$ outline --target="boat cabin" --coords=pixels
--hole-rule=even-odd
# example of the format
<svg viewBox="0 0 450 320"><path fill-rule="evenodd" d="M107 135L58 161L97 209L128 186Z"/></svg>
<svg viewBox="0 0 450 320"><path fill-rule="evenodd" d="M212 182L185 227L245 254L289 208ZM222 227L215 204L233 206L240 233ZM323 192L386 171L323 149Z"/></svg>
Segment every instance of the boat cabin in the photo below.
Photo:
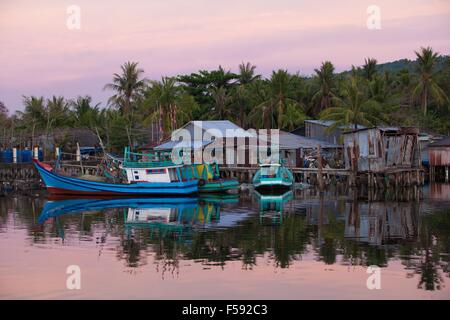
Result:
<svg viewBox="0 0 450 320"><path fill-rule="evenodd" d="M165 182L179 182L195 180L195 177L192 171L192 168L181 165L177 165L172 162L170 157L171 153L164 151L159 151L151 153L145 153L145 154L130 152L128 148L125 148L124 161L121 168L126 172L126 176L129 183L144 182L164 183Z"/></svg>

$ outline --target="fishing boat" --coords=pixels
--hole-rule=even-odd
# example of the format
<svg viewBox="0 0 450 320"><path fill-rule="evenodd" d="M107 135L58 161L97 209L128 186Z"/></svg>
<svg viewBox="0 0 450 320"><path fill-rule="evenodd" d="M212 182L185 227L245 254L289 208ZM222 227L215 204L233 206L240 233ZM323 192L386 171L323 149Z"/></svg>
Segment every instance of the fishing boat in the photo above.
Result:
<svg viewBox="0 0 450 320"><path fill-rule="evenodd" d="M280 191L284 191L288 189L293 187L294 183L294 177L291 171L280 163L265 163L260 165L260 169L258 170L253 178L253 185L257 190Z"/></svg>
<svg viewBox="0 0 450 320"><path fill-rule="evenodd" d="M236 190L239 186L239 183L237 179L225 179L220 177L219 168L218 164L213 163L211 164L199 164L193 165L195 179L196 177L199 181L199 192L228 192L232 190Z"/></svg>
<svg viewBox="0 0 450 320"><path fill-rule="evenodd" d="M164 155L159 154L155 155L131 153L126 147L123 161L120 165L120 174L124 177L118 181L108 182L94 181L80 177L71 177L58 173L49 165L41 162L35 159L33 161L48 191L53 194L80 195L108 195L112 196L119 195L186 195L198 192L198 180L191 174L190 170L186 170L182 165L176 165Z"/></svg>

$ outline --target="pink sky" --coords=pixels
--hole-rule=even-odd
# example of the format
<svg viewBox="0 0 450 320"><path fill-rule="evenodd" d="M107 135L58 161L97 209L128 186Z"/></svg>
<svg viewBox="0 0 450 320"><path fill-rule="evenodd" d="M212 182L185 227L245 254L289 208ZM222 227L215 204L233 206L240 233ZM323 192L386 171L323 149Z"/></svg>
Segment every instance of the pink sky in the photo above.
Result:
<svg viewBox="0 0 450 320"><path fill-rule="evenodd" d="M1 0L0 5L0 99L12 110L22 109L21 95L63 95L70 98L80 95L92 95L95 102L105 102L110 93L101 90L125 60L139 61L148 78L158 79L162 76L215 68L219 65L235 71L241 61L249 61L258 66L257 72L267 76L274 68L286 68L293 72L309 74L324 60L331 60L339 71L349 68L352 64L361 65L366 57L375 57L381 62L414 57L414 50L429 45L442 54L450 54L450 0L343 0L339 1L267 0L228 1L196 0L185 1L177 0L94 1L82 0ZM368 5L377 4L381 10L381 30L369 30L366 26ZM78 5L81 9L81 30L69 30L66 26L68 5Z"/></svg>

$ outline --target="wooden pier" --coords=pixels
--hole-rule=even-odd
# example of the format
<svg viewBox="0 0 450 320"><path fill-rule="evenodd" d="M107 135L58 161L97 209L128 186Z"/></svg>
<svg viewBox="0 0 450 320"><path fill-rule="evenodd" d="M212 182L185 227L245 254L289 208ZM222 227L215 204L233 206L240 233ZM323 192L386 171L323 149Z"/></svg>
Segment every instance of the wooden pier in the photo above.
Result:
<svg viewBox="0 0 450 320"><path fill-rule="evenodd" d="M396 188L414 186L420 186L425 184L425 171L422 169L404 168L392 170L387 170L383 172L359 172L355 175L351 170L345 169L322 168L321 178L317 168L303 168L291 167L296 183L306 183L314 186L318 186L320 177L326 186L331 185L335 185L340 183L345 184L351 187L356 187L363 185L375 189L382 189L392 187ZM254 175L257 171L259 167L226 167L219 167L222 178L236 178L242 183L251 183Z"/></svg>
<svg viewBox="0 0 450 320"><path fill-rule="evenodd" d="M324 186L337 185L343 185L351 187L365 186L370 189L399 188L413 186L422 186L425 182L425 173L424 169L401 168L393 170L388 170L384 172L358 172L355 176L351 170L345 169L322 168L320 176L318 168L306 168L290 167L294 175L295 183L304 183L319 187L321 177ZM16 190L35 188L39 185L40 177L33 164L29 163L6 164L0 163L0 184L9 184ZM255 166L249 167L236 167L220 166L220 175L225 178L236 178L241 183L251 183L254 175L259 168ZM62 172L70 176L76 176L84 174L95 175L98 169L96 163L86 162L81 166L79 162L73 161L62 162Z"/></svg>

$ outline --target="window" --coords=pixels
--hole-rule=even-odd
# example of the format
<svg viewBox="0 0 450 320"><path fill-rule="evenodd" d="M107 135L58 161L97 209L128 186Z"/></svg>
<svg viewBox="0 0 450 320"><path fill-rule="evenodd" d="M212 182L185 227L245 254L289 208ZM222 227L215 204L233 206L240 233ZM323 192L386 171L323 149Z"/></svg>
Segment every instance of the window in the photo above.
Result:
<svg viewBox="0 0 450 320"><path fill-rule="evenodd" d="M164 174L166 173L166 169L164 168L162 169L147 169L146 172L148 174Z"/></svg>

